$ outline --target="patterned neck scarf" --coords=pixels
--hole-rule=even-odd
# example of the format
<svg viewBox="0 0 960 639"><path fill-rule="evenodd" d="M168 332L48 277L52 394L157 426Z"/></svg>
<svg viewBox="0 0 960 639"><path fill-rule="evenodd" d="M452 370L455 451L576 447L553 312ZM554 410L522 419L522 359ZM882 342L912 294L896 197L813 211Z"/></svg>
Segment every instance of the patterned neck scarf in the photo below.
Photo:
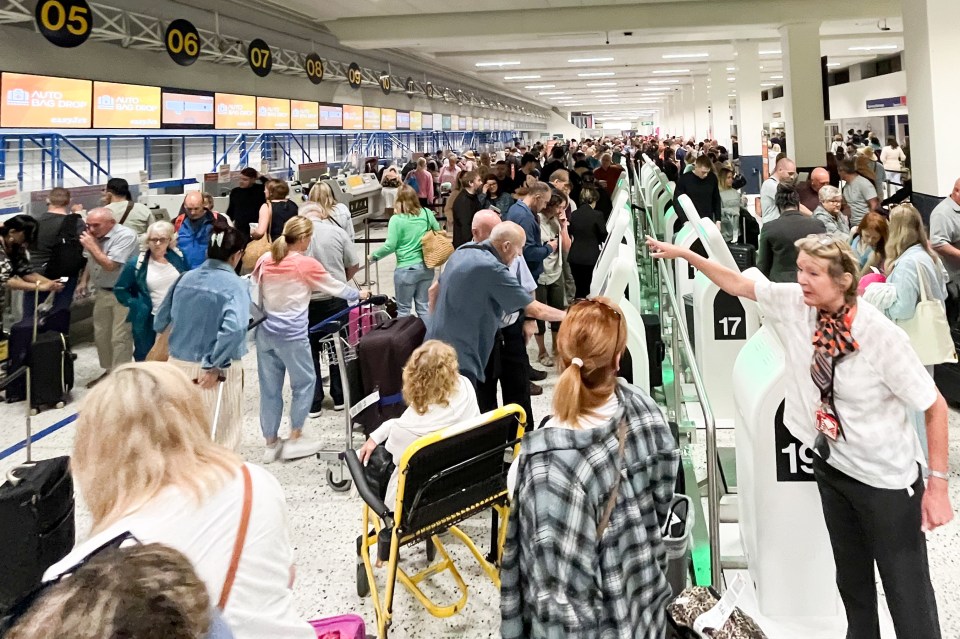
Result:
<svg viewBox="0 0 960 639"><path fill-rule="evenodd" d="M816 329L813 339L814 353L811 369L811 377L821 392L821 399L825 402L832 402L833 392L833 375L835 362L859 350L859 345L853 337L850 328L852 321L850 314L850 306L845 306L835 313L824 310L818 310Z"/></svg>

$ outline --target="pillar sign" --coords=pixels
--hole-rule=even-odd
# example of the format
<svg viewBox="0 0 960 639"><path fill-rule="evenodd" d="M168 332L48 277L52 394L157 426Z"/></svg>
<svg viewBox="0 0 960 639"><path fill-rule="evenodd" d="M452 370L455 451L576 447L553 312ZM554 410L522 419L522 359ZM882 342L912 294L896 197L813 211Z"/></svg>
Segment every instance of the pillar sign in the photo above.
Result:
<svg viewBox="0 0 960 639"><path fill-rule="evenodd" d="M36 4L35 14L36 24L38 29L48 41L59 47L70 48L76 47L84 43L92 32L93 24L93 17L89 6L85 0L41 0Z"/></svg>

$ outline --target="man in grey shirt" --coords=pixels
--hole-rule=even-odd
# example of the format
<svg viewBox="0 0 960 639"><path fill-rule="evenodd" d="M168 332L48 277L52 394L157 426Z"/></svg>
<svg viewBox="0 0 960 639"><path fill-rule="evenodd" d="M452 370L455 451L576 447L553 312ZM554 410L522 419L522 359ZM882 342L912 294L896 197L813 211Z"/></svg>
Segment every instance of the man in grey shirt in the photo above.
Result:
<svg viewBox="0 0 960 639"><path fill-rule="evenodd" d="M951 327L955 327L960 316L960 178L955 183L951 194L939 203L933 210L930 217L930 239L932 247L942 258L949 275L947 290L948 296L946 302L947 317Z"/></svg>
<svg viewBox="0 0 960 639"><path fill-rule="evenodd" d="M117 366L133 360L133 341L130 324L126 321L128 309L117 301L113 289L126 262L132 258L138 249L138 237L136 231L118 224L111 209L102 206L87 213L87 230L80 237L80 242L88 254L88 262L77 287L78 295L82 296L86 294L91 284L96 288L93 313L94 335L100 365L104 372L86 385L91 388Z"/></svg>
<svg viewBox="0 0 960 639"><path fill-rule="evenodd" d="M780 216L780 211L777 206L776 201L777 188L779 184L794 185L797 175L795 162L788 158L783 158L776 164L774 173L761 185L760 196L762 215L762 222L765 224L774 220Z"/></svg>
<svg viewBox="0 0 960 639"><path fill-rule="evenodd" d="M859 224L863 217L870 211L877 211L879 207L879 201L874 183L857 173L855 160L846 159L839 164L838 169L841 179L846 183L843 189L844 200L850 211L849 217L851 229Z"/></svg>

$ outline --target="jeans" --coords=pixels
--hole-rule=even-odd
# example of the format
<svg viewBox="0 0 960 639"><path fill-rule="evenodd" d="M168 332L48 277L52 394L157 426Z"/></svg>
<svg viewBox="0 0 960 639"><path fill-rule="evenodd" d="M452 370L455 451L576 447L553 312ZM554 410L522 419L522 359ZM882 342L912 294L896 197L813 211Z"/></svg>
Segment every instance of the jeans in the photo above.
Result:
<svg viewBox="0 0 960 639"><path fill-rule="evenodd" d="M75 276L66 282L63 289L54 295L53 302L50 314L62 311L69 312L78 282L78 278ZM34 314L35 298L33 291L25 291L23 297L23 317L28 318L32 318ZM41 293L39 297L41 304L47 299L48 293Z"/></svg>
<svg viewBox="0 0 960 639"><path fill-rule="evenodd" d="M311 409L319 411L324 395L321 366L320 361L324 350L328 350L329 376L330 395L335 406L344 404L343 388L336 356L332 346L323 347L321 341L324 336L320 334L311 334L309 338L316 380ZM337 298L323 300L312 300L309 305L309 325L313 326L349 307L345 300ZM341 325L345 325L348 318L344 317Z"/></svg>
<svg viewBox="0 0 960 639"><path fill-rule="evenodd" d="M316 380L308 337L291 340L285 340L259 327L256 331L256 341L260 390L260 419L262 434L268 439L276 438L279 431L283 410L283 401L282 392L285 373L289 373L292 396L290 411L290 419L292 430L298 431L302 429L310 411Z"/></svg>
<svg viewBox="0 0 960 639"><path fill-rule="evenodd" d="M434 275L434 269L426 267L423 263L417 264L396 269L394 276L395 290L399 317L410 316L414 304L418 317L426 323L428 315L428 291L433 281Z"/></svg>

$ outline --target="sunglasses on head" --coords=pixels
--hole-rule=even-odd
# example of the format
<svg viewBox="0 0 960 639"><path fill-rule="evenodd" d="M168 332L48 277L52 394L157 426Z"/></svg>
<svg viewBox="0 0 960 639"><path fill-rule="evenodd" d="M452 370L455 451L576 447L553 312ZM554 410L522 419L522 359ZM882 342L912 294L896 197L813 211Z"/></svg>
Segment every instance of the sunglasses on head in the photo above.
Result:
<svg viewBox="0 0 960 639"><path fill-rule="evenodd" d="M615 344L619 344L620 333L622 321L622 315L620 311L612 306L602 301L595 299L579 298L575 298L570 308L582 304L588 304L605 309L609 313L616 319L617 325L617 336Z"/></svg>

